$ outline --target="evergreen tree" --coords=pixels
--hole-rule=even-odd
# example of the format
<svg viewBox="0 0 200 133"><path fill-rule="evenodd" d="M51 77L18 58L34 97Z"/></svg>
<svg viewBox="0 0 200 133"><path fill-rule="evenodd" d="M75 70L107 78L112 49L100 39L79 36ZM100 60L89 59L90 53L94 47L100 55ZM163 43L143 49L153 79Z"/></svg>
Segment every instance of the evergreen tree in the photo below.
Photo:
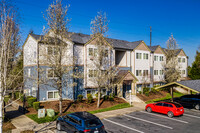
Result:
<svg viewBox="0 0 200 133"><path fill-rule="evenodd" d="M191 70L188 72L188 76L192 79L195 80L196 79L200 79L200 52L198 51L197 50L195 60L192 64Z"/></svg>

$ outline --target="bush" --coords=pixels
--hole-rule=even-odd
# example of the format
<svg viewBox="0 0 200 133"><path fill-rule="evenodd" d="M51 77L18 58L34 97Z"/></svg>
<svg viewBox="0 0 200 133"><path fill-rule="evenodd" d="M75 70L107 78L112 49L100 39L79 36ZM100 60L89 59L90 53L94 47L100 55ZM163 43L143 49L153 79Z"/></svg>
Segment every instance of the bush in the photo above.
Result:
<svg viewBox="0 0 200 133"><path fill-rule="evenodd" d="M147 96L149 96L149 92L147 92L143 93Z"/></svg>
<svg viewBox="0 0 200 133"><path fill-rule="evenodd" d="M103 98L105 99L103 100L108 100L109 98L108 94L107 96L106 94Z"/></svg>
<svg viewBox="0 0 200 133"><path fill-rule="evenodd" d="M37 111L40 107L40 102L33 102L33 108Z"/></svg>
<svg viewBox="0 0 200 133"><path fill-rule="evenodd" d="M14 94L16 99L17 99L21 96L23 95L23 94L19 92L15 92Z"/></svg>
<svg viewBox="0 0 200 133"><path fill-rule="evenodd" d="M110 94L109 99L109 101L114 101L114 98L112 94Z"/></svg>
<svg viewBox="0 0 200 133"><path fill-rule="evenodd" d="M98 97L98 93L95 94L96 100ZM100 99L102 97L102 93L100 93Z"/></svg>
<svg viewBox="0 0 200 133"><path fill-rule="evenodd" d="M87 103L92 103L93 99L92 95L91 94L87 94Z"/></svg>
<svg viewBox="0 0 200 133"><path fill-rule="evenodd" d="M146 87L143 88L143 92L145 95L145 93L150 91L150 88Z"/></svg>
<svg viewBox="0 0 200 133"><path fill-rule="evenodd" d="M27 102L29 98L33 98L33 96L27 96L26 98Z"/></svg>
<svg viewBox="0 0 200 133"><path fill-rule="evenodd" d="M22 94L20 99L22 103L24 99L24 95L23 96Z"/></svg>
<svg viewBox="0 0 200 133"><path fill-rule="evenodd" d="M33 107L33 102L36 102L37 100L37 98L33 97L28 99L27 98L28 105L29 107Z"/></svg>
<svg viewBox="0 0 200 133"><path fill-rule="evenodd" d="M83 95L79 94L78 97L77 101L78 100L80 102L84 101L83 100Z"/></svg>
<svg viewBox="0 0 200 133"><path fill-rule="evenodd" d="M156 88L151 88L151 93L155 94L159 91L155 89Z"/></svg>

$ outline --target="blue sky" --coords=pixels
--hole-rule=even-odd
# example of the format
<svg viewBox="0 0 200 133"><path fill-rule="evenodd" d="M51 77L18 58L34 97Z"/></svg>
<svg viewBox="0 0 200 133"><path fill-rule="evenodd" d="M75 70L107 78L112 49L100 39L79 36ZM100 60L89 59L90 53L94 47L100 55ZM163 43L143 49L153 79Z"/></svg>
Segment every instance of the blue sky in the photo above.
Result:
<svg viewBox="0 0 200 133"><path fill-rule="evenodd" d="M62 0L66 4L70 4L68 15L71 19L70 26L70 31L75 32L79 32L87 34L91 34L90 28L90 24L91 20L95 17L98 11L102 11L106 12L108 17L109 23L109 28L108 37L130 41L144 40L144 41L148 46L150 42L149 36L150 32L149 27L152 26L152 45L161 45L162 47L166 47L166 43L172 32L178 43L179 44L179 48L183 48L185 52L189 57L189 66L193 62L195 57L196 51L200 45L200 0L97 0ZM31 28L35 34L43 34L43 26L47 25L43 15L48 7L52 0L13 0L20 14L21 18L20 23L22 39L22 45L25 40Z"/></svg>

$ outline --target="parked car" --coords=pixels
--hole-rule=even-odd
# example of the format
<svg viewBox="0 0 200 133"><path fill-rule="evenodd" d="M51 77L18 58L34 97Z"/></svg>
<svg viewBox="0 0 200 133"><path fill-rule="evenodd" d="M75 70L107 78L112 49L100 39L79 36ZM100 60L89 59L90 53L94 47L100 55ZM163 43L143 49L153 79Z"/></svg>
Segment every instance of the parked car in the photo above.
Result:
<svg viewBox="0 0 200 133"><path fill-rule="evenodd" d="M169 118L170 117L183 115L184 111L184 110L183 106L178 103L172 102L156 102L158 103L147 104L145 110L149 112L156 112L164 114L167 114Z"/></svg>
<svg viewBox="0 0 200 133"><path fill-rule="evenodd" d="M106 129L105 131L104 126L102 123L99 118L94 115L87 112L76 112L74 113L68 114L64 116L58 118L56 124L57 130L61 131L62 130L66 131L68 133L106 133Z"/></svg>
<svg viewBox="0 0 200 133"><path fill-rule="evenodd" d="M182 96L179 98L174 99L174 101L178 102L179 103L183 106L189 108L194 108L198 110L200 110L200 95L198 94L196 95L186 95Z"/></svg>

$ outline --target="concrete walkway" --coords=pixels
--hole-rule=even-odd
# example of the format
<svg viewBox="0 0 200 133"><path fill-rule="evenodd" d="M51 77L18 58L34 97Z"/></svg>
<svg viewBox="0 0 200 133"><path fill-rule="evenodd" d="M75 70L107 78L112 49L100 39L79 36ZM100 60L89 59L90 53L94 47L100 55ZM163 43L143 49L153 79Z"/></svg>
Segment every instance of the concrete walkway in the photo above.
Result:
<svg viewBox="0 0 200 133"><path fill-rule="evenodd" d="M21 131L28 130L32 130L38 133L53 133L54 131L55 130L51 130L56 127L56 122L51 122L40 124L38 124L26 116L22 114L20 116L13 118L11 122L12 122L14 126L16 126L17 129L12 130L13 133L20 133ZM110 111L99 113L94 114L101 119L107 118L109 117L113 117L121 115L130 113L132 112L144 110L146 105L145 103L133 103L133 107L121 109Z"/></svg>

